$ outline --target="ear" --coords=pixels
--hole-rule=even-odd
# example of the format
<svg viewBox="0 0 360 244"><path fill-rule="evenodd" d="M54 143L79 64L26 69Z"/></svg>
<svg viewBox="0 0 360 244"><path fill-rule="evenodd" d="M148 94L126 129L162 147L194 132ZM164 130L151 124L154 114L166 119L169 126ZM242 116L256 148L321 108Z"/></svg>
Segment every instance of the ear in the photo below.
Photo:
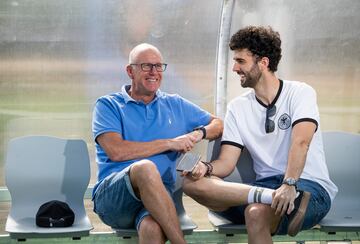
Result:
<svg viewBox="0 0 360 244"><path fill-rule="evenodd" d="M127 65L126 68L127 73L130 79L134 79L133 69L131 65Z"/></svg>
<svg viewBox="0 0 360 244"><path fill-rule="evenodd" d="M268 70L269 62L269 58L267 57L262 57L258 62L260 69L262 70L266 69L264 70Z"/></svg>

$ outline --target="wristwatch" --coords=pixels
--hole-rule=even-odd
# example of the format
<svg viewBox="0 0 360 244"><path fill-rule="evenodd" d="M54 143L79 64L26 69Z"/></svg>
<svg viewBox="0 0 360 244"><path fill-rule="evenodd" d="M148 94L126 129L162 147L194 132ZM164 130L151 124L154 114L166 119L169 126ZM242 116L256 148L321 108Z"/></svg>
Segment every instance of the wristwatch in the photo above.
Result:
<svg viewBox="0 0 360 244"><path fill-rule="evenodd" d="M195 128L194 127L193 131L199 130L203 132L202 140L203 139L207 138L206 137L206 130L204 126L200 126Z"/></svg>
<svg viewBox="0 0 360 244"><path fill-rule="evenodd" d="M284 179L282 183L283 184L285 184L291 186L295 186L295 189L297 189L297 180L294 178L290 177L285 179Z"/></svg>

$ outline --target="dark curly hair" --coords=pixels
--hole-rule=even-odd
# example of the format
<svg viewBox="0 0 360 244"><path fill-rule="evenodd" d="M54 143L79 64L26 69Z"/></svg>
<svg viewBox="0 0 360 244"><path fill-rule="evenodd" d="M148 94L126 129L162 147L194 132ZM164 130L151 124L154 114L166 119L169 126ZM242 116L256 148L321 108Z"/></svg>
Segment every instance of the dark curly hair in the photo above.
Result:
<svg viewBox="0 0 360 244"><path fill-rule="evenodd" d="M253 53L251 54L257 55L260 57L265 57L269 58L269 67L270 71L275 72L277 69L278 64L281 58L281 43L280 34L272 29L271 27L253 26L249 26L241 29L232 36L230 41L229 46L231 50L247 49Z"/></svg>

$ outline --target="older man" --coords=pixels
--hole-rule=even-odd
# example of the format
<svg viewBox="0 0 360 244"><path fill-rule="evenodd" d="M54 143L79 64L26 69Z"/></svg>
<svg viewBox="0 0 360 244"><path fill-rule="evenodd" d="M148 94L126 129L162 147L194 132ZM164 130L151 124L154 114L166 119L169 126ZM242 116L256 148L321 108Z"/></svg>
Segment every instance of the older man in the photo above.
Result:
<svg viewBox="0 0 360 244"><path fill-rule="evenodd" d="M222 121L204 110L176 94L168 94L159 90L167 65L163 61L160 51L154 46L147 44L140 44L131 51L129 57L129 64L125 67L132 84L123 86L120 92L101 97L96 103L93 116L93 132L96 144L98 169L98 180L93 192L94 210L105 224L118 228L128 228L137 227L140 243L164 243L167 239L174 243L185 243L178 221L174 204L171 197L176 175L175 164L179 155L192 149L194 145L203 139L212 139L218 137L222 133L223 125Z"/></svg>

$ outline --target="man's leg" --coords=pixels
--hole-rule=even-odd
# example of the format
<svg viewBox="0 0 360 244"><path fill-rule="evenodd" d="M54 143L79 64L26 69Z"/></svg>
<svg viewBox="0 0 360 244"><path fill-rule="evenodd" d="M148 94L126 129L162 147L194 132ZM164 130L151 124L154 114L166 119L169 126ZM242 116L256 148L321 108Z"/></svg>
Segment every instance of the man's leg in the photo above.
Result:
<svg viewBox="0 0 360 244"><path fill-rule="evenodd" d="M141 222L138 230L139 236L139 244L162 244L166 242L166 237L160 225L150 216L146 216Z"/></svg>
<svg viewBox="0 0 360 244"><path fill-rule="evenodd" d="M252 187L252 186L243 184L228 182L222 180L218 178L214 177L209 178L205 177L195 181L191 179L191 175L184 178L183 186L183 190L187 195L191 197L199 203L207 207L212 210L217 211L224 211L230 207L249 203L248 202L248 195Z"/></svg>
<svg viewBox="0 0 360 244"><path fill-rule="evenodd" d="M310 180L300 179L298 182L298 188L304 192L310 193L309 202L306 211L300 211L296 209L289 215L284 219L283 224L288 226L287 230L287 234L291 236L296 235L298 230L302 230L309 229L320 222L321 219L326 216L331 206L331 200L328 194L324 188L317 183ZM304 214L303 220L301 222L301 228L296 227L293 223L298 221L299 214ZM295 199L295 204L301 209L302 202L296 201Z"/></svg>
<svg viewBox="0 0 360 244"><path fill-rule="evenodd" d="M134 221L137 215L144 207L142 203L135 195L131 186L129 175L129 166L121 171L112 173L103 180L97 188L93 201L94 201L94 210L102 221L113 228L127 229L128 228L134 228L135 221Z"/></svg>
<svg viewBox="0 0 360 244"><path fill-rule="evenodd" d="M155 164L148 160L143 160L131 165L130 176L131 183L136 195L140 198L144 206L150 213L153 219L158 223L168 239L174 244L181 243L186 243L183 236L177 216L176 210L173 202L162 182L161 177L157 169ZM140 230L142 225L140 224ZM142 234L141 230L139 234Z"/></svg>
<svg viewBox="0 0 360 244"><path fill-rule="evenodd" d="M275 214L273 209L268 205L255 203L247 206L245 210L245 219L248 237L249 244L262 244L273 243L271 235L272 233L276 232L277 227L280 220L280 216Z"/></svg>
<svg viewBox="0 0 360 244"><path fill-rule="evenodd" d="M278 188L283 180L276 176L265 179L261 187L224 181L215 177L207 178L202 178L196 181L192 180L190 175L184 179L183 188L184 192L198 202L203 205L214 211L224 211L231 207L258 202L269 204L271 204L271 194L273 190L265 187ZM260 204L255 204L249 209L254 210L246 214L244 219L251 221L252 219L252 215L255 215L255 220L260 221L257 225L251 224L255 233L257 229L266 228L268 233L275 233L281 218L279 216L275 216L275 212L271 209L270 205ZM302 197L296 202L307 204L302 204L303 213L297 216L299 218L291 218L288 223L295 230L292 234L296 235L298 230L300 230L304 218L308 202L308 198ZM262 219L257 219L257 216L264 216L273 220L270 224ZM262 201L262 196L258 194L265 194L265 201Z"/></svg>
<svg viewBox="0 0 360 244"><path fill-rule="evenodd" d="M281 222L278 215L269 216L274 222L270 226L270 232L273 234L287 234L291 236L294 236L301 230L309 229L319 222L326 214L329 210L331 201L326 190L317 183L313 182L313 181L300 178L298 184L299 196L294 200L295 207L293 211L290 215L285 214L285 215L281 217ZM274 176L256 182L255 184L263 187L278 188L282 183L283 176ZM252 216L248 215L246 221ZM254 220L256 223L257 219L255 216ZM258 205L249 205L254 207ZM266 216L266 213L262 214ZM254 224L250 226L256 226Z"/></svg>
<svg viewBox="0 0 360 244"><path fill-rule="evenodd" d="M184 179L183 189L186 194L193 198L198 202L206 206L210 209L216 211L223 211L234 206L248 204L248 195L253 187L249 185L236 183L226 182L220 179L212 177L213 178L203 178L197 181L193 181L190 177ZM269 205L255 203L248 206L245 211L245 218L248 234L250 244L263 244L272 243L271 232L271 226L275 229L280 219L279 217L275 218L274 211Z"/></svg>

